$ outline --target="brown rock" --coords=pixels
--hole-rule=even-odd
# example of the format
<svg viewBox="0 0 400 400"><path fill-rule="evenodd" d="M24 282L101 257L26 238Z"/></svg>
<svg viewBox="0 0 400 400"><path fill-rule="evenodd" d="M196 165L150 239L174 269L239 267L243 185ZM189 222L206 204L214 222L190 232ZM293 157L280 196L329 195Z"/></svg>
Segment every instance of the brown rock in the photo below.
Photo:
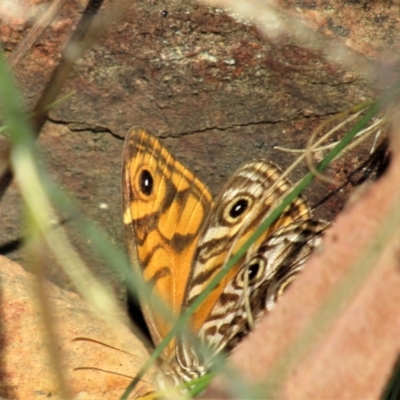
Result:
<svg viewBox="0 0 400 400"><path fill-rule="evenodd" d="M303 149L312 131L321 120L375 95L375 87L372 81L347 65L343 67L328 60L316 50L304 47L288 35L275 38L266 37L257 27L234 19L220 9L205 6L197 2L172 0L167 2L135 2L117 23L111 26L108 34L92 47L74 69L62 93L74 94L51 110L49 121L39 139L39 146L53 178L77 198L84 212L100 223L116 243L123 244L123 231L120 209L120 181L122 140L131 125L142 125L155 132L178 158L196 172L215 193L239 165L256 158L268 158L282 167L288 166L295 156L273 150L274 145ZM40 94L57 62L71 30L81 16L84 1L66 2L58 16L14 71L27 103L30 107ZM3 200L0 217L4 228L0 231L0 250L29 269L18 247L18 239L22 236L18 189L14 184ZM0 26L0 39L9 54L27 34L34 19L6 19ZM304 17L317 12L316 21L324 25L329 13L336 16L343 2L332 0L316 7L316 2L302 1L291 2L286 12L301 12ZM94 257L88 244L80 240L69 220L64 225L87 263L111 280L102 262ZM354 183L350 183L318 211L325 219L331 219L339 209ZM345 171L345 178L368 157L369 143L334 168ZM396 30L389 25L375 25L386 42L398 43ZM308 195L315 205L327 194L326 185L320 183ZM55 265L47 274L58 284L69 288L69 282ZM394 10L381 4L381 11L374 4L372 13L384 16L392 24ZM358 2L348 2L346 15L360 13ZM332 29L328 36L332 41L341 30ZM301 177L307 169L303 167L295 173L295 178ZM376 36L372 32L363 38L367 43ZM364 14L357 22L369 21L368 15ZM353 20L352 31L357 33L358 25ZM35 5L45 6L45 1L34 1ZM104 9L109 10L109 3L105 2ZM318 30L318 23L309 29Z"/></svg>
<svg viewBox="0 0 400 400"><path fill-rule="evenodd" d="M101 223L116 243L123 243L120 203L120 180L122 139L131 125L143 125L156 132L181 161L189 165L216 193L236 167L252 158L270 158L284 168L293 158L273 150L274 145L302 148L313 130L323 119L376 95L376 80L382 88L393 82L392 65L396 64L398 36L398 1L322 1L301 0L276 2L288 15L304 17L311 31L327 37L322 43L338 42L357 58L378 72L377 77L361 73L355 65L334 63L315 48L304 46L288 34L277 39L264 36L257 27L235 20L220 10L190 1L172 0L168 2L135 2L105 38L95 45L77 65L63 92L75 94L51 110L49 121L39 140L39 146L54 179L76 197L85 213ZM258 339L257 345L244 343L237 356L248 373L263 379L255 370L267 368L279 354L291 338L286 336L293 330L294 336L305 322L305 318L323 302L323 290L313 286L321 285L328 292L336 273L345 272L352 248L340 247L329 235L334 251L322 261L333 268L324 277L312 269L304 278L307 289L292 289L282 301L282 311L271 314L262 327L274 336ZM30 107L38 97L59 59L60 52L83 8L83 1L67 2L60 14L14 72ZM0 210L0 248L16 260L23 259L18 247L22 226L18 189L15 182L3 200ZM370 145L365 143L355 154L335 164L334 175L347 184L337 197L328 201L320 214L328 220L335 215L355 183L346 179L367 159ZM356 250L362 235L372 234L375 228L368 227L372 208L361 207L353 221L353 212L340 219L335 230L339 239L357 231L349 246ZM12 52L30 28L30 19L3 20L0 26L0 38L7 53ZM90 243L81 239L68 218L64 225L88 264L113 281L102 262L93 256ZM382 288L382 276L371 276L374 282L371 290L385 307L393 294L391 286ZM16 379L26 369L22 360L10 378L9 397L29 380ZM356 333L362 329L355 323L364 321L354 302L358 314L340 314L343 328L353 326ZM342 343L331 347L336 351L327 353L328 345L309 354L329 354L340 367L342 353L337 348L349 348ZM67 288L70 283L54 262L46 275ZM21 332L27 335L21 343L32 341L32 333L42 329L21 329L11 324L5 324L6 332ZM326 185L319 183L309 196L315 205L327 194ZM369 279L360 291L359 301L381 316L369 297L360 294L369 288ZM396 348L389 327L371 314L365 318L379 321L387 334L388 348ZM303 385L312 384L316 379L305 359ZM373 380L375 395L387 374L388 368L383 368ZM37 379L34 383L43 394L56 390L56 383L40 385ZM380 183L384 196L380 199L382 206L393 197L390 188ZM82 318L81 325L86 327L87 312L72 314L67 310L71 319ZM91 382L94 388L107 382L97 372ZM299 393L321 394L319 389L304 386ZM26 313L31 309L30 296L18 309ZM81 392L79 379L70 384L74 393ZM259 351L271 342L276 346L265 355ZM88 362L81 360L80 365L97 365L102 356ZM72 343L79 348L97 347L89 343ZM378 199L376 191L371 189L365 196ZM392 269L383 273L397 282ZM75 371L71 376L81 378L86 371ZM39 355L39 372L46 370L41 362L44 356ZM94 336L74 331L70 336ZM296 173L296 179L306 172L304 168ZM292 387L289 382L285 393L291 394ZM384 211L378 206L377 219ZM38 379L47 375L34 372ZM351 337L349 332L342 333L343 338ZM388 356L385 366L394 360ZM324 385L328 373L320 379ZM381 68L381 57L387 62ZM398 184L389 181L394 190ZM30 2L41 5L45 1ZM101 341L106 337L101 330ZM381 355L387 355L386 346Z"/></svg>
<svg viewBox="0 0 400 400"><path fill-rule="evenodd" d="M87 399L118 399L143 363L146 358L146 352L143 345L126 326L116 320L112 328L94 314L90 306L73 293L67 292L46 281L45 286L45 295L52 312L51 322L57 343L56 351L67 390L68 398ZM27 273L17 264L0 256L1 304L1 322L2 328L0 362L0 396L9 399L44 399L50 397L55 399L62 398L55 371L48 353L49 333L43 324L43 311L39 309L36 281L33 275ZM100 341L131 354L127 354L89 341L74 341L78 336ZM146 393L149 389L149 385L142 381L135 394ZM74 370L85 367L89 369Z"/></svg>

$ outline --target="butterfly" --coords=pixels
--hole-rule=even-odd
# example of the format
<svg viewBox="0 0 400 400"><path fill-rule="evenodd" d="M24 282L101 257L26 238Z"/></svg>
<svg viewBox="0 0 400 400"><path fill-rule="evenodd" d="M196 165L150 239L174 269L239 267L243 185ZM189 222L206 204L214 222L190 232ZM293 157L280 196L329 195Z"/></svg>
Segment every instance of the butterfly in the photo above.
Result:
<svg viewBox="0 0 400 400"><path fill-rule="evenodd" d="M141 307L153 342L156 347L172 328L172 320L156 307L151 299L153 295L169 307L173 316L177 317L190 306L227 261L248 239L268 214L279 205L292 186L289 180L281 177L282 171L274 164L264 160L248 162L237 170L214 199L208 187L187 168L173 157L155 136L141 128L133 128L126 136L123 153L122 202L126 241L132 265L150 286L152 295L140 298ZM328 226L327 222L313 220L308 206L302 197L298 197L286 208L278 219L255 241L247 252L229 271L191 316L189 328L214 355L231 349L252 329L253 323L274 306L275 302L302 267L312 251L319 244L322 235ZM162 370L174 384L190 380L203 374L210 368L213 360L200 354L199 349L184 335L177 335L162 353Z"/></svg>

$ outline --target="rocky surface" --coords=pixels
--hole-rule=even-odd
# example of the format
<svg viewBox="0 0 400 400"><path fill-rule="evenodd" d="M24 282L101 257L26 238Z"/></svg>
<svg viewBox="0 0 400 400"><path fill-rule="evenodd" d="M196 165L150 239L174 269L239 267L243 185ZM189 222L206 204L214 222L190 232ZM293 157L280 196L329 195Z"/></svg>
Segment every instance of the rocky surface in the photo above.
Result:
<svg viewBox="0 0 400 400"><path fill-rule="evenodd" d="M143 125L155 132L179 159L188 165L217 193L219 188L239 165L253 158L269 158L286 168L295 157L272 149L276 145L292 148L304 148L311 132L321 120L373 96L376 90L374 76L365 76L361 70L325 59L322 52L303 45L287 34L272 38L264 35L258 27L229 16L221 10L190 1L160 1L156 3L136 0L121 19L111 27L108 35L90 49L73 71L62 93L73 95L53 109L38 144L51 175L60 185L76 197L83 211L96 220L115 242L123 246L123 239L120 209L120 180L122 144L128 128L133 125ZM21 63L14 70L28 105L34 104L60 57L60 52L84 6L82 1L67 2L57 17ZM19 240L23 235L20 202L15 182L1 203L0 214L3 228L0 233L0 247L3 253L29 267L20 251ZM287 2L284 11L298 18L305 17L310 29L347 45L334 28L344 11L342 3L331 0L329 7L304 1L292 5ZM319 216L330 220L337 212L357 179L347 182L349 173L369 157L370 144L366 144L349 157L335 165L334 174L345 187L316 211ZM396 5L378 2L362 7L359 2L348 2L343 23L349 24L348 16L357 14L366 17L370 11L388 23L379 25L379 30L394 42L398 31L392 30ZM0 33L4 48L9 55L28 31L35 19L19 13L17 18L3 17ZM87 242L78 237L67 215L65 225L81 253L92 267L117 285L100 260L94 257ZM357 36L357 43L364 39L364 46L358 46L357 56L369 62L370 48L375 50L375 65L379 65L376 50L379 44L372 33ZM320 183L307 193L312 205L318 204L328 191L337 189ZM51 279L67 288L72 288L61 270L54 266L48 273ZM31 2L33 14L39 13L45 2ZM369 19L360 17L355 22L372 29ZM295 179L301 177L307 169L303 166L293 174ZM356 35L358 24L351 32Z"/></svg>
<svg viewBox="0 0 400 400"><path fill-rule="evenodd" d="M273 37L266 35L271 29L259 23L266 10L264 2L248 1L246 10L237 8L245 2L218 2L231 8L228 15L222 10L192 1L147 1L134 1L122 19L112 25L108 35L93 46L75 68L62 93L73 95L53 109L37 144L51 176L76 199L83 212L94 219L109 235L111 241L123 247L123 233L120 206L120 180L123 138L131 125L143 125L156 133L178 158L193 169L217 194L219 188L239 165L253 158L267 158L286 168L296 156L275 151L274 145L303 149L311 132L322 120L374 96L393 82L399 43L399 1L276 1L275 6L292 29ZM81 14L85 2L77 0L66 3L59 15L14 71L28 108L32 106L42 91L60 57L60 51ZM338 182L338 186L317 182L307 194L311 205L317 205L324 199L324 204L315 211L318 217L332 220L360 178L350 174L369 158L370 141L336 164L329 170ZM0 252L18 261L27 269L32 268L21 249L24 221L17 184L15 181L0 204ZM0 38L6 54L10 54L29 30L46 1L25 1L33 13L10 16L1 9ZM105 262L94 255L90 240L79 235L73 216L63 215L61 220L71 239L90 267L110 283L123 295L117 278L110 273ZM62 287L73 289L70 281L49 252L49 260L43 267L48 278ZM23 356L16 370L20 375L10 376L9 393L31 383L24 375ZM290 21L301 22L309 32L319 39L314 43L292 35L298 26ZM53 381L40 374L44 383L34 382L40 396L56 390ZM260 19L251 24L243 15L254 5ZM10 288L16 287L15 279L30 280L19 268L13 265L17 278L11 276ZM25 289L14 293L24 301L19 309L25 314L32 307L24 300ZM32 329L23 329L9 316L10 331L29 333ZM72 298L84 307L74 295L60 291L66 304ZM301 177L307 169L305 165L293 174L293 180ZM108 380L96 377L91 380L95 386ZM353 231L357 225L350 224L342 229ZM369 217L369 209L364 209L364 218L365 222ZM12 305L6 308L12 315L16 309ZM72 384L74 394L83 390ZM27 343L29 338L22 337L17 343ZM101 356L92 362L80 364L96 365ZM336 193L335 197L324 198L331 191ZM86 316L87 324L97 324ZM93 346L86 342L75 346ZM100 390L112 391L108 385ZM69 314L67 306L61 314ZM38 361L39 371L44 368ZM104 8L111 6L106 0Z"/></svg>
<svg viewBox="0 0 400 400"><path fill-rule="evenodd" d="M119 399L123 392L146 358L147 353L139 339L124 325L116 319L112 327L94 313L93 308L83 301L75 294L61 289L47 281L44 285L46 302L51 309L51 326L57 342L55 350L68 393L67 398L86 399ZM34 276L26 272L17 264L0 256L1 306L1 332L0 373L2 377L0 384L0 397L6 399L44 399L48 398L59 399L63 398L52 361L49 355L49 330L44 325L44 311L38 306L38 296L37 281ZM121 351L88 341L73 341L81 337L98 341L113 346ZM149 385L142 381L135 394L146 393L149 389Z"/></svg>

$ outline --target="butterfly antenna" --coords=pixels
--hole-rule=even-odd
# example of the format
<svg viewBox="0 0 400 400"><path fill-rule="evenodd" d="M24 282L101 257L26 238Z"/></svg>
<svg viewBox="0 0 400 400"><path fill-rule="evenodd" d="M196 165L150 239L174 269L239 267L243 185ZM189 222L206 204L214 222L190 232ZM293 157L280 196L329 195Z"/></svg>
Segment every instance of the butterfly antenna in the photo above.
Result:
<svg viewBox="0 0 400 400"><path fill-rule="evenodd" d="M84 367L76 367L72 369L75 371L81 371L88 370L97 371L118 376L129 379L129 380L133 380L134 378L133 376L117 372L96 367L88 367L82 366ZM77 337L72 340L73 342L77 341L81 341L90 342L115 350L131 356L134 358L136 357L132 354L126 351L105 343L94 339L83 337ZM145 383L149 385L150 381L143 379L142 380ZM144 398L142 399L146 398L148 397L142 397ZM154 397L150 397L148 398L152 398Z"/></svg>
<svg viewBox="0 0 400 400"><path fill-rule="evenodd" d="M108 348L124 353L133 357L135 357L134 355L126 351L110 345L100 341L94 339L83 337L77 337L71 340L74 342L77 341L85 341L90 342L101 345Z"/></svg>

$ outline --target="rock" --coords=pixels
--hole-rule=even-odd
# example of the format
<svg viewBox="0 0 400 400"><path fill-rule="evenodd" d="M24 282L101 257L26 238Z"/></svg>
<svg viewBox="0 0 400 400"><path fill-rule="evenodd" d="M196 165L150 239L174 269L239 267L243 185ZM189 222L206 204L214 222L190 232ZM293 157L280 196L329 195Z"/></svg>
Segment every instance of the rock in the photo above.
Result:
<svg viewBox="0 0 400 400"><path fill-rule="evenodd" d="M51 325L57 342L56 352L68 393L68 398L85 399L118 399L146 359L147 354L143 345L128 327L116 320L111 328L100 317L95 314L90 306L75 294L61 289L47 281L44 284L47 305L51 308ZM3 257L0 257L2 350L0 356L0 395L6 399L43 399L48 398L57 399L62 398L55 371L48 353L49 333L43 323L45 315L38 305L37 281L34 276L26 272L17 264ZM124 351L120 351L88 341L73 341L81 337L96 340ZM147 382L141 382L135 395L147 393L151 388ZM80 370L75 368L89 368Z"/></svg>
<svg viewBox="0 0 400 400"><path fill-rule="evenodd" d="M288 34L272 39L262 33L258 27L231 17L223 10L188 0L155 3L143 1L132 3L118 22L109 24L107 34L99 39L74 68L62 94L73 94L51 110L49 120L39 138L39 148L53 179L77 198L83 212L97 221L118 244L123 245L123 229L120 208L120 180L123 138L132 125L142 125L153 131L182 163L190 167L216 193L238 166L255 158L268 158L284 168L297 156L274 150L275 145L291 148L304 148L312 131L322 120L376 95L374 83L360 74L356 67L343 66L326 59L316 50L304 48ZM378 30L385 43L397 43L397 29L393 29L395 8L387 2L374 2L369 11L360 2L324 1L295 0L276 3L297 20L300 15L309 21L316 17L310 31L318 31L320 26L339 27L338 12L347 7L344 31L351 29L351 39L361 24L368 24L362 37L357 36L357 44L363 39L365 44L355 47L357 51L368 46ZM57 17L14 71L26 102L31 108L45 86L72 30L81 16L85 3L76 0L66 3ZM4 227L0 232L0 254L6 255L26 267L25 257L18 245L21 233L20 199L16 185L12 185L2 200L0 218ZM38 13L49 2L32 0L24 2L26 10L4 20L0 27L0 38L7 53L11 53L28 33L35 18L23 19L22 15ZM319 217L331 220L354 185L352 181L339 191L316 181L315 186L307 196L313 204L319 204L331 189L336 193L318 209ZM369 157L370 142L357 149L357 155L336 162L333 174L343 184L351 172ZM64 225L83 258L97 269L100 276L107 274L104 264L93 256L90 246L77 235L71 221L67 220ZM68 289L68 281L54 262L48 274L55 283ZM332 29L327 32L330 40L343 42L342 29ZM293 177L297 179L309 170L304 165ZM387 22L376 24L369 16L369 12ZM104 2L104 11L110 13L112 2ZM348 19L349 15L358 16L358 21ZM256 6L263 8L263 1Z"/></svg>

